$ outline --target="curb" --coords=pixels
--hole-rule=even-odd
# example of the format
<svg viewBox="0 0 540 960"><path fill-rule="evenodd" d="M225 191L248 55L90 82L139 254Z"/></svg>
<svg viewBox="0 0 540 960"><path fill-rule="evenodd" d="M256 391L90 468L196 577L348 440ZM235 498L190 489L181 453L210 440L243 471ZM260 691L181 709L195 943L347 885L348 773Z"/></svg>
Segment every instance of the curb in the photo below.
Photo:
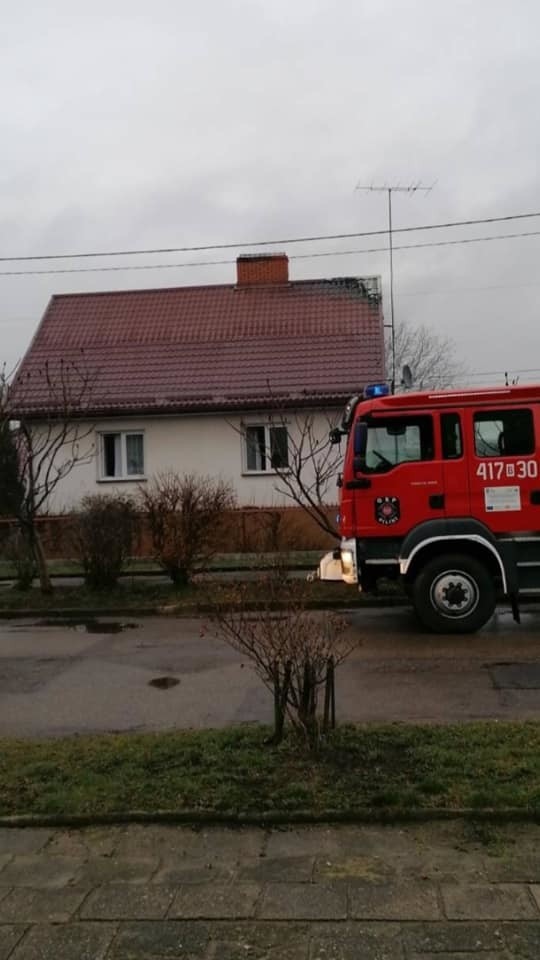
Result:
<svg viewBox="0 0 540 960"><path fill-rule="evenodd" d="M36 815L28 814L0 816L0 828L81 828L118 825L145 824L191 825L195 827L227 826L233 828L248 826L262 827L303 825L378 824L386 825L456 820L467 820L485 823L540 823L540 810L509 808L499 810L467 808L452 809L444 808L409 809L374 809L367 808L354 811L331 810L318 813L302 810L292 813L270 810L257 814L224 812L207 813L197 810L173 811L132 811L104 814L50 814Z"/></svg>
<svg viewBox="0 0 540 960"><path fill-rule="evenodd" d="M8 609L0 610L0 620L39 618L49 619L56 618L69 620L82 619L96 620L102 617L120 616L125 617L138 617L157 616L183 618L191 618L210 614L214 608L212 604L191 604L176 610L165 610L161 607L121 607L93 609L79 608L46 608ZM406 597L389 596L385 598L366 600L355 603L341 601L315 601L306 605L307 610L350 610L356 612L362 609L378 609L388 607L399 607L410 606ZM253 603L242 607L246 610L255 612L267 608L262 604ZM284 609L277 605L274 609Z"/></svg>

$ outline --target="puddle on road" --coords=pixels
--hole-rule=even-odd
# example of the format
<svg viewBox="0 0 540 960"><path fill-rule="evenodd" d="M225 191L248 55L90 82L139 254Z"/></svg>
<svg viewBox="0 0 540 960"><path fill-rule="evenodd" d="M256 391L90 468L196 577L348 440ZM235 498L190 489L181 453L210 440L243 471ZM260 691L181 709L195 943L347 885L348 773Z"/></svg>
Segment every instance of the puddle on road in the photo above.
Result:
<svg viewBox="0 0 540 960"><path fill-rule="evenodd" d="M494 688L500 690L540 690L540 663L533 661L519 662L505 661L484 664L490 675Z"/></svg>
<svg viewBox="0 0 540 960"><path fill-rule="evenodd" d="M158 689L169 689L179 684L180 683L179 679L171 676L161 676L153 679L149 681L149 685L154 687Z"/></svg>
<svg viewBox="0 0 540 960"><path fill-rule="evenodd" d="M115 634L138 627L138 623L115 621L101 621L93 619L82 620L78 619L63 619L46 619L40 620L32 625L36 627L65 627L80 632L92 634Z"/></svg>

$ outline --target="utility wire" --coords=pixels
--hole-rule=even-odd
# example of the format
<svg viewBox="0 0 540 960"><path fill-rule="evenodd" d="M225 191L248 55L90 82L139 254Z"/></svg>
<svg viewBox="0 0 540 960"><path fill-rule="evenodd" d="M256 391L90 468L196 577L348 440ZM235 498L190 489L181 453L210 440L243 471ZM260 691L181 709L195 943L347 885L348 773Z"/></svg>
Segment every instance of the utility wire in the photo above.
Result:
<svg viewBox="0 0 540 960"><path fill-rule="evenodd" d="M126 250L33 255L0 257L0 262L29 261L126 256L188 252L200 252L225 249L234 249L257 246L262 247L286 244L291 244L388 235L388 228L370 231L283 238L271 240L219 243L212 244ZM521 214L438 223L394 228L392 233L403 233L426 230L445 229L456 227L505 222L540 217L540 212L530 212Z"/></svg>
<svg viewBox="0 0 540 960"><path fill-rule="evenodd" d="M468 373L467 372L457 378L459 382L467 382L472 379L476 379L488 377L494 377L505 376L506 372L510 376L525 374L524 375L540 373L540 368L518 369L507 368L506 370L480 371ZM423 382L428 383L437 382L446 378L440 375L439 377L423 378Z"/></svg>
<svg viewBox="0 0 540 960"><path fill-rule="evenodd" d="M20 276L62 274L112 272L174 269L235 264L235 259L221 259L217 260L189 261L178 263L166 263L116 266L49 268L42 270L12 270L0 271L0 276ZM489 235L480 237L399 245L393 245L393 251L450 246L492 241L540 236L540 231L530 231L517 233ZM358 255L387 252L389 246L337 251L325 251L306 254L291 255L290 260L299 260Z"/></svg>

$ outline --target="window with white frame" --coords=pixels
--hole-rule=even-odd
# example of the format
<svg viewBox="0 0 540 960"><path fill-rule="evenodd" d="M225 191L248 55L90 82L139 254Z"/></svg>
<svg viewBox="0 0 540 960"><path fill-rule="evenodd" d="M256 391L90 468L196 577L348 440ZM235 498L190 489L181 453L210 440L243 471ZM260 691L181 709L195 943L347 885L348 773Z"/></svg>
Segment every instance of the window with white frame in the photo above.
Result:
<svg viewBox="0 0 540 960"><path fill-rule="evenodd" d="M245 472L250 473L272 472L278 470L286 470L289 466L289 453L288 434L286 425L261 424L245 425L244 431L245 449Z"/></svg>
<svg viewBox="0 0 540 960"><path fill-rule="evenodd" d="M100 453L99 476L101 480L135 479L144 476L144 436L142 432L109 432L100 434Z"/></svg>

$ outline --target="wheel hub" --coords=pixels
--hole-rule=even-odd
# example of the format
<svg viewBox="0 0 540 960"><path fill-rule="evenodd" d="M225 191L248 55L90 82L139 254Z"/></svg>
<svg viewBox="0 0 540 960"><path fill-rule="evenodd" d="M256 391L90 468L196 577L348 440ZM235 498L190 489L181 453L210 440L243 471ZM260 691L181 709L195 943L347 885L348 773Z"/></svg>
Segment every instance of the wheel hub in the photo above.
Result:
<svg viewBox="0 0 540 960"><path fill-rule="evenodd" d="M462 571L452 570L440 574L432 584L431 593L432 605L443 615L450 618L459 618L469 615L477 606L479 599L478 586L471 576Z"/></svg>

